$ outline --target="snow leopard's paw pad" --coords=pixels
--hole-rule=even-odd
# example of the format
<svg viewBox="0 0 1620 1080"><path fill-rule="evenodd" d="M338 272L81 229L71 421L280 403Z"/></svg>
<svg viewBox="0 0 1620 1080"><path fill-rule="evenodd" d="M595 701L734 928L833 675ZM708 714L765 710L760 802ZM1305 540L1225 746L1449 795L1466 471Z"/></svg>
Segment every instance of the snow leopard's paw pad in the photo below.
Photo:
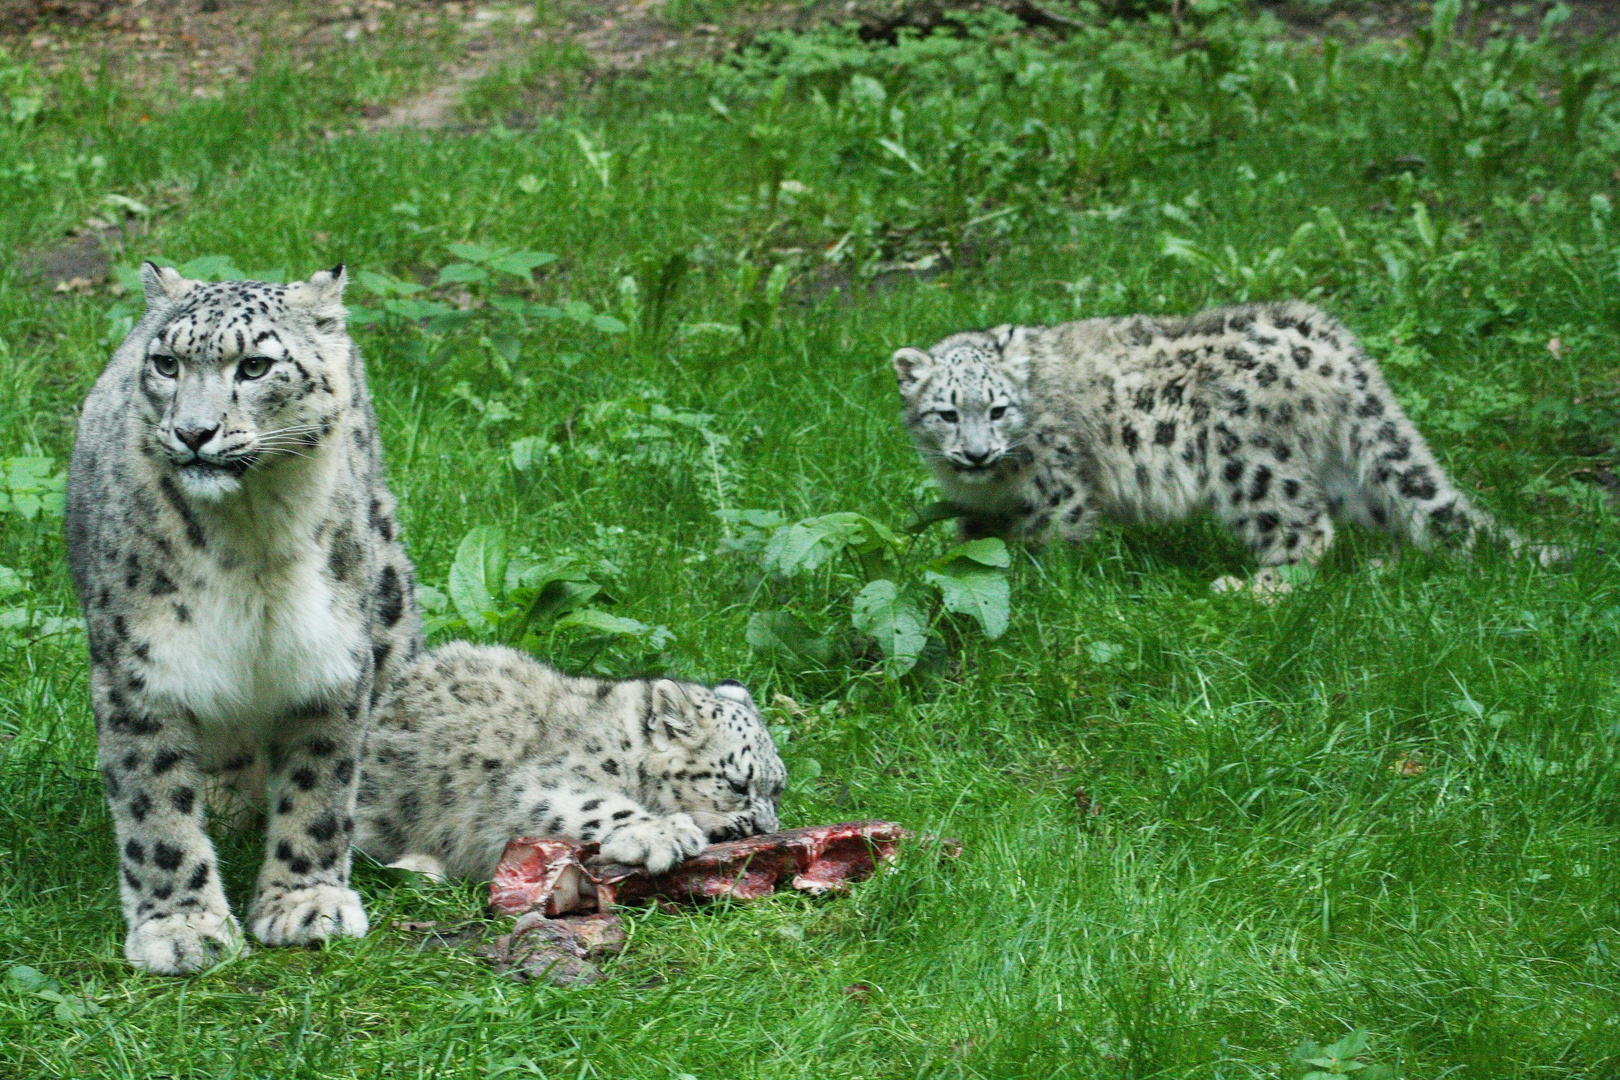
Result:
<svg viewBox="0 0 1620 1080"><path fill-rule="evenodd" d="M125 954L130 963L141 971L154 974L177 975L198 972L250 951L235 918L225 911L199 911L173 914L150 919L133 927L126 937Z"/></svg>
<svg viewBox="0 0 1620 1080"><path fill-rule="evenodd" d="M645 866L650 873L657 874L701 852L707 844L706 836L687 813L678 813L667 817L629 824L617 830L601 847L600 856L602 861Z"/></svg>
<svg viewBox="0 0 1620 1080"><path fill-rule="evenodd" d="M260 895L250 915L250 927L254 935L266 945L277 946L314 945L336 937L363 937L370 927L360 898L352 889L330 885L316 885L271 895Z"/></svg>

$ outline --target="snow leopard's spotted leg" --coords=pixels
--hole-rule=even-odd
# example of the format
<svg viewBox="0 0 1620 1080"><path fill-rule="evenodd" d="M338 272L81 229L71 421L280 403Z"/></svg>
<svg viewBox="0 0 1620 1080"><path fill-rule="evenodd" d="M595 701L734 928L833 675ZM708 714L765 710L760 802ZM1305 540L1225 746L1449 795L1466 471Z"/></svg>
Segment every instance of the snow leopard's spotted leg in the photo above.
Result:
<svg viewBox="0 0 1620 1080"><path fill-rule="evenodd" d="M1050 529L1067 543L1077 545L1084 543L1089 539L1103 515L1101 506L1092 494L1071 479L1054 473L1038 472L1031 477L1019 515L1019 533L1031 539L1043 537Z"/></svg>
<svg viewBox="0 0 1620 1080"><path fill-rule="evenodd" d="M140 677L110 665L95 665L91 680L101 771L113 821L120 862L120 892L128 929L124 955L138 969L157 974L181 974L205 969L243 949L241 930L230 912L217 871L214 849L205 832L203 818L203 776L198 766L194 728L178 716L149 708L140 689Z"/></svg>
<svg viewBox="0 0 1620 1080"><path fill-rule="evenodd" d="M1220 517L1237 533L1263 567L1317 562L1332 543L1336 532L1328 510L1327 493L1320 483L1304 472L1261 463L1247 468L1235 459L1226 463L1222 476L1225 482L1217 501Z"/></svg>
<svg viewBox="0 0 1620 1080"><path fill-rule="evenodd" d="M364 735L363 714L369 683L344 706L312 706L283 724L267 742L267 849L248 919L253 934L268 945L310 945L338 936L363 937L369 926L359 895L348 887L358 765Z"/></svg>

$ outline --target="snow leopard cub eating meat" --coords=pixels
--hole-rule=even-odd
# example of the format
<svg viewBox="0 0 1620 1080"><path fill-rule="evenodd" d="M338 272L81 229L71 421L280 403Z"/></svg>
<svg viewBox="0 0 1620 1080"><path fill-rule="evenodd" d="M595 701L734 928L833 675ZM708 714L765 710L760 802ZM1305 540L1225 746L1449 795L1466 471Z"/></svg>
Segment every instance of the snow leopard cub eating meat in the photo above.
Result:
<svg viewBox="0 0 1620 1080"><path fill-rule="evenodd" d="M1037 538L1053 527L1064 540L1083 541L1100 519L1172 522L1207 508L1243 539L1263 567L1316 561L1333 541L1333 519L1355 521L1424 547L1441 538L1471 546L1478 531L1495 532L1517 550L1521 543L1511 531L1496 525L1453 485L1353 335L1323 310L1290 301L1216 309L1185 318L1135 316L954 334L926 351L903 347L893 355L908 431L950 500L969 512L960 524L965 537L998 532Z"/></svg>
<svg viewBox="0 0 1620 1080"><path fill-rule="evenodd" d="M374 713L361 768L355 846L375 859L487 881L509 840L519 836L562 836L601 843L601 858L660 872L717 842L775 830L786 772L751 697L742 684L728 680L711 687L666 679L601 680L565 676L514 650L453 641L420 658L383 694Z"/></svg>

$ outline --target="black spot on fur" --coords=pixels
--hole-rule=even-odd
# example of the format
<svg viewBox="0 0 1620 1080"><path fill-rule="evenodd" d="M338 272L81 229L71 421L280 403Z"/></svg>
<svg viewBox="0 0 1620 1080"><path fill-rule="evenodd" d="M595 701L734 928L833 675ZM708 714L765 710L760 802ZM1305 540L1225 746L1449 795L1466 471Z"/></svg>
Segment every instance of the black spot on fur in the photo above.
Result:
<svg viewBox="0 0 1620 1080"><path fill-rule="evenodd" d="M152 859L155 865L161 869L168 871L173 871L179 868L183 860L183 853L180 848L169 844L163 841L158 841L153 845L152 854Z"/></svg>
<svg viewBox="0 0 1620 1080"><path fill-rule="evenodd" d="M324 736L317 735L306 740L305 747L311 755L320 758L329 757L337 748L336 743Z"/></svg>
<svg viewBox="0 0 1620 1080"><path fill-rule="evenodd" d="M1242 476L1244 469L1244 465L1239 461L1234 459L1228 461L1223 470L1222 476L1224 481L1230 484L1235 484Z"/></svg>
<svg viewBox="0 0 1620 1080"><path fill-rule="evenodd" d="M1251 501L1257 501L1263 499L1268 492L1272 474L1269 469L1264 466L1259 466L1253 471L1250 496Z"/></svg>
<svg viewBox="0 0 1620 1080"><path fill-rule="evenodd" d="M1399 486L1399 491L1403 496L1419 500L1426 500L1434 497L1438 488L1430 477L1426 467L1419 465L1412 468L1402 475Z"/></svg>
<svg viewBox="0 0 1620 1080"><path fill-rule="evenodd" d="M309 825L306 831L309 836L316 841L324 843L333 839L339 831L339 824L334 814L328 812Z"/></svg>
<svg viewBox="0 0 1620 1080"><path fill-rule="evenodd" d="M306 766L300 768L292 773L290 778L301 791L311 791L316 785L318 778L314 770Z"/></svg>
<svg viewBox="0 0 1620 1080"><path fill-rule="evenodd" d="M1134 426L1127 422L1121 426L1121 442L1127 452L1134 453L1139 445L1139 436Z"/></svg>
<svg viewBox="0 0 1620 1080"><path fill-rule="evenodd" d="M601 799L593 799L581 804L581 812L590 812L600 807Z"/></svg>
<svg viewBox="0 0 1620 1080"><path fill-rule="evenodd" d="M612 776L618 776L620 771L617 761L611 758L607 758L600 763L600 767L603 773Z"/></svg>
<svg viewBox="0 0 1620 1080"><path fill-rule="evenodd" d="M1300 489L1300 485L1298 481L1294 479L1286 479L1282 485L1282 489L1285 496L1289 499L1294 499L1298 494Z"/></svg>
<svg viewBox="0 0 1620 1080"><path fill-rule="evenodd" d="M279 801L276 808L276 813L282 815L290 814L293 810L295 805L294 801L291 796L283 795Z"/></svg>
<svg viewBox="0 0 1620 1080"><path fill-rule="evenodd" d="M333 776L340 784L347 784L354 778L354 759L346 757L338 761L333 768Z"/></svg>
<svg viewBox="0 0 1620 1080"><path fill-rule="evenodd" d="M146 852L140 843L132 838L125 844L125 854L128 859L138 865L144 864L146 857Z"/></svg>
<svg viewBox="0 0 1620 1080"><path fill-rule="evenodd" d="M1156 424L1154 439L1155 444L1161 446L1171 446L1174 442L1176 431L1176 423L1172 421L1161 421Z"/></svg>
<svg viewBox="0 0 1620 1080"><path fill-rule="evenodd" d="M177 787L170 792L170 802L177 812L188 815L192 812L195 804L195 790L190 787Z"/></svg>
<svg viewBox="0 0 1620 1080"><path fill-rule="evenodd" d="M391 627L398 623L403 614L404 600L401 584L397 570L392 565L384 567L379 577L377 593L379 601L379 617L385 627Z"/></svg>
<svg viewBox="0 0 1620 1080"><path fill-rule="evenodd" d="M207 861L199 863L186 883L186 888L191 891L200 890L208 882L211 870L211 866Z"/></svg>
<svg viewBox="0 0 1620 1080"><path fill-rule="evenodd" d="M1314 358L1313 351L1307 346L1295 346L1291 352L1291 358L1300 370L1308 369Z"/></svg>
<svg viewBox="0 0 1620 1080"><path fill-rule="evenodd" d="M142 822L150 811L153 804L146 792L137 792L130 801L128 809L131 816L137 823Z"/></svg>
<svg viewBox="0 0 1620 1080"><path fill-rule="evenodd" d="M151 772L153 776L162 776L183 760L184 755L174 750L164 750L157 754L152 761Z"/></svg>
<svg viewBox="0 0 1620 1080"><path fill-rule="evenodd" d="M1279 524L1279 519L1276 514L1266 513L1261 513L1256 516L1255 523L1258 530L1263 534L1268 534L1275 531Z"/></svg>
<svg viewBox="0 0 1620 1080"><path fill-rule="evenodd" d="M1256 376L1256 384L1263 388L1274 384L1279 376L1274 364L1268 362L1262 365Z"/></svg>

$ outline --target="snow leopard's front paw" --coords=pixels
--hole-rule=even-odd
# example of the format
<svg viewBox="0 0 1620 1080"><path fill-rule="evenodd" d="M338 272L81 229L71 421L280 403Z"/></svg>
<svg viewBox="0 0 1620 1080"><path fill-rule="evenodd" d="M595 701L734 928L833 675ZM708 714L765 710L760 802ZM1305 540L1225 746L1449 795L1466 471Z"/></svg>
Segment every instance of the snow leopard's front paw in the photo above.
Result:
<svg viewBox="0 0 1620 1080"><path fill-rule="evenodd" d="M154 974L177 975L202 971L218 963L250 951L235 918L225 911L203 911L172 914L150 919L130 929L125 941L125 954L130 963L141 971Z"/></svg>
<svg viewBox="0 0 1620 1080"><path fill-rule="evenodd" d="M316 885L270 895L261 895L255 903L249 917L251 931L264 944L272 946L316 945L336 936L364 937L368 930L368 920L358 894L351 889L333 885Z"/></svg>
<svg viewBox="0 0 1620 1080"><path fill-rule="evenodd" d="M600 857L602 861L645 866L650 873L657 874L701 852L707 844L706 836L687 813L678 813L667 817L629 824L615 831L601 846Z"/></svg>

